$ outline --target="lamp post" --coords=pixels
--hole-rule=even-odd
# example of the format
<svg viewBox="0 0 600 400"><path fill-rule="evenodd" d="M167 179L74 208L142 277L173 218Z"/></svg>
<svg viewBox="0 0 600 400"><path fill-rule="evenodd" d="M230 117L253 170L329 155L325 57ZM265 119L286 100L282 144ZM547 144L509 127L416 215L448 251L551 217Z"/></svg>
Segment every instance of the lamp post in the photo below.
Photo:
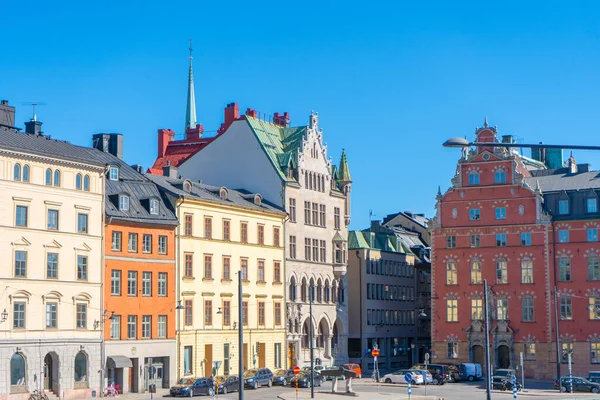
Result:
<svg viewBox="0 0 600 400"><path fill-rule="evenodd" d="M178 350L177 359L178 363L177 370L177 381L179 381L181 377L181 365L180 367L181 361L181 339L180 335L181 325L181 318L180 311L184 309L184 306L180 303L182 303L182 300L178 300L176 308L177 314L178 325L177 332L177 340Z"/></svg>
<svg viewBox="0 0 600 400"><path fill-rule="evenodd" d="M488 313L488 302L487 298L488 294L487 280L483 279L483 288L484 292L483 296L484 306L484 320L485 342L485 351L486 373L486 399L491 400L491 370L490 361L489 338Z"/></svg>
<svg viewBox="0 0 600 400"><path fill-rule="evenodd" d="M241 269L238 273L238 318L239 322L238 326L239 358L238 368L239 380L239 392L238 400L244 400L244 387L245 383L244 378L244 369L243 346L243 321L242 298L243 292L242 287L243 275Z"/></svg>
<svg viewBox="0 0 600 400"><path fill-rule="evenodd" d="M314 354L313 331L313 324L312 307L314 290L314 286L312 283L309 287L309 330L310 352L310 377L311 395L311 399L315 398L314 397Z"/></svg>

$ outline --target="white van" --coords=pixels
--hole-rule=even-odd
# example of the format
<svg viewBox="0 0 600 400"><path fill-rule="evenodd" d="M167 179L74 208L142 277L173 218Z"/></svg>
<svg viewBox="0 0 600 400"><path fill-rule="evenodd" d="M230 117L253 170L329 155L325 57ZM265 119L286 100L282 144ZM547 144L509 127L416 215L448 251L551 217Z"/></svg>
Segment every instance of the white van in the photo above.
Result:
<svg viewBox="0 0 600 400"><path fill-rule="evenodd" d="M472 363L462 363L458 366L460 374L460 378L463 382L465 380L472 381L477 380L482 378L482 368L480 364Z"/></svg>

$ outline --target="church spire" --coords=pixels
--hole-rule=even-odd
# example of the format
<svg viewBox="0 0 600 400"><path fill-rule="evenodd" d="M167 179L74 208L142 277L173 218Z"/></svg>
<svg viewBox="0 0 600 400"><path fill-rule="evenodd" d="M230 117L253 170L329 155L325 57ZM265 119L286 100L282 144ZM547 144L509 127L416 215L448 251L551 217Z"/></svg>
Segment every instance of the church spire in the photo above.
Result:
<svg viewBox="0 0 600 400"><path fill-rule="evenodd" d="M190 129L196 129L196 110L194 90L193 70L192 63L192 40L190 40L190 44L189 51L190 51L189 62L188 91L187 96L186 113L185 128L186 132Z"/></svg>
<svg viewBox="0 0 600 400"><path fill-rule="evenodd" d="M338 181L341 182L345 182L349 183L352 182L348 165L347 161L347 157L344 149L342 149L342 152L339 166L338 171Z"/></svg>

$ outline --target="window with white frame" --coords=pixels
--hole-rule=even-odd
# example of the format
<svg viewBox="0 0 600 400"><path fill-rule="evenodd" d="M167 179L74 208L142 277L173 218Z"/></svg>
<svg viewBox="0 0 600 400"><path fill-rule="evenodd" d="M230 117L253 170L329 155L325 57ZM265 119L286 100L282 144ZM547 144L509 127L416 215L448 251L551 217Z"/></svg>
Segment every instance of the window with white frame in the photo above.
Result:
<svg viewBox="0 0 600 400"><path fill-rule="evenodd" d="M469 212L469 216L470 220L480 220L480 209L470 209Z"/></svg>
<svg viewBox="0 0 600 400"><path fill-rule="evenodd" d="M152 272L146 271L145 270L142 274L142 296L151 296L152 294Z"/></svg>
<svg viewBox="0 0 600 400"><path fill-rule="evenodd" d="M137 316L135 315L130 315L128 316L127 327L127 338L130 339L137 339Z"/></svg>
<svg viewBox="0 0 600 400"><path fill-rule="evenodd" d="M524 343L524 359L531 360L535 360L536 358L536 344L533 342L528 342Z"/></svg>
<svg viewBox="0 0 600 400"><path fill-rule="evenodd" d="M508 320L508 299L506 298L498 298L497 301L497 320Z"/></svg>
<svg viewBox="0 0 600 400"><path fill-rule="evenodd" d="M600 276L599 259L598 255L594 253L590 254L589 254L587 258L587 262L588 280L593 281L600 280Z"/></svg>
<svg viewBox="0 0 600 400"><path fill-rule="evenodd" d="M110 166L109 169L109 179L113 181L118 181L119 179L119 168L116 166Z"/></svg>
<svg viewBox="0 0 600 400"><path fill-rule="evenodd" d="M454 359L458 358L458 343L456 342L448 342L447 345L447 358L450 359Z"/></svg>
<svg viewBox="0 0 600 400"><path fill-rule="evenodd" d="M495 216L496 220L501 220L506 219L506 207L498 207L496 208L495 209Z"/></svg>
<svg viewBox="0 0 600 400"><path fill-rule="evenodd" d="M597 199L595 198L588 198L586 201L586 209L587 213L593 213L597 212Z"/></svg>
<svg viewBox="0 0 600 400"><path fill-rule="evenodd" d="M156 199L150 199L150 214L153 215L158 215L159 213L159 201Z"/></svg>
<svg viewBox="0 0 600 400"><path fill-rule="evenodd" d="M569 214L569 200L567 199L562 199L564 200L559 200L559 213L560 215L564 215Z"/></svg>
<svg viewBox="0 0 600 400"><path fill-rule="evenodd" d="M496 283L499 284L504 284L508 283L508 275L507 262L505 258L499 258L496 262Z"/></svg>
<svg viewBox="0 0 600 400"><path fill-rule="evenodd" d="M111 324L110 331L110 335L111 339L120 340L121 338L121 316L119 315L112 315L110 322Z"/></svg>
<svg viewBox="0 0 600 400"><path fill-rule="evenodd" d="M158 333L158 338L166 338L167 334L167 315L159 315L158 318L158 327L157 325L158 330L157 335Z"/></svg>
<svg viewBox="0 0 600 400"><path fill-rule="evenodd" d="M483 302L482 298L479 297L475 297L471 299L471 319L474 320L483 320Z"/></svg>
<svg viewBox="0 0 600 400"><path fill-rule="evenodd" d="M457 299L455 298L451 298L446 300L447 322L458 322L458 312Z"/></svg>
<svg viewBox="0 0 600 400"><path fill-rule="evenodd" d="M588 303L589 319L592 320L600 320L600 297L595 297L598 295L597 294L588 298Z"/></svg>
<svg viewBox="0 0 600 400"><path fill-rule="evenodd" d="M163 235L159 235L158 240L158 253L161 254L167 254L167 251L168 237Z"/></svg>
<svg viewBox="0 0 600 400"><path fill-rule="evenodd" d="M142 339L150 339L151 337L151 316L149 315L143 315L142 318Z"/></svg>
<svg viewBox="0 0 600 400"><path fill-rule="evenodd" d="M533 261L529 258L525 258L521 260L521 283L526 284L534 283L533 282Z"/></svg>
<svg viewBox="0 0 600 400"><path fill-rule="evenodd" d="M469 184L472 185L476 185L480 183L480 174L476 171L471 171L469 174Z"/></svg>
<svg viewBox="0 0 600 400"><path fill-rule="evenodd" d="M590 342L590 357L591 363L596 364L600 363L600 342Z"/></svg>
<svg viewBox="0 0 600 400"><path fill-rule="evenodd" d="M505 183L506 181L506 172L503 170L497 170L494 174L494 182L497 183Z"/></svg>
<svg viewBox="0 0 600 400"><path fill-rule="evenodd" d="M456 285L458 284L457 275L457 268L456 261L452 260L449 260L446 265L446 284L449 285Z"/></svg>
<svg viewBox="0 0 600 400"><path fill-rule="evenodd" d="M471 263L471 270L470 272L471 284L481 284L482 282L482 272L481 263L478 259L474 259Z"/></svg>
<svg viewBox="0 0 600 400"><path fill-rule="evenodd" d="M571 261L569 257L564 257L564 256L559 258L559 281L571 281Z"/></svg>
<svg viewBox="0 0 600 400"><path fill-rule="evenodd" d="M158 275L158 296L167 296L167 278L168 276L166 272L159 272Z"/></svg>
<svg viewBox="0 0 600 400"><path fill-rule="evenodd" d="M573 316L572 315L572 300L571 296L567 295L561 295L560 300L560 319L563 320L571 320Z"/></svg>
<svg viewBox="0 0 600 400"><path fill-rule="evenodd" d="M522 298L522 321L525 322L533 322L535 321L534 314L534 300L532 296L531 295L527 295Z"/></svg>
<svg viewBox="0 0 600 400"><path fill-rule="evenodd" d="M125 195L119 195L119 210L122 211L128 211L129 209L129 196Z"/></svg>
<svg viewBox="0 0 600 400"><path fill-rule="evenodd" d="M596 228L587 228L587 241L590 242L597 242L598 240L598 229Z"/></svg>
<svg viewBox="0 0 600 400"><path fill-rule="evenodd" d="M111 249L114 251L121 251L122 247L122 232L118 231L113 231L112 234L112 245Z"/></svg>
<svg viewBox="0 0 600 400"><path fill-rule="evenodd" d="M148 234L143 234L143 247L142 252L145 253L151 253L152 251L152 235Z"/></svg>

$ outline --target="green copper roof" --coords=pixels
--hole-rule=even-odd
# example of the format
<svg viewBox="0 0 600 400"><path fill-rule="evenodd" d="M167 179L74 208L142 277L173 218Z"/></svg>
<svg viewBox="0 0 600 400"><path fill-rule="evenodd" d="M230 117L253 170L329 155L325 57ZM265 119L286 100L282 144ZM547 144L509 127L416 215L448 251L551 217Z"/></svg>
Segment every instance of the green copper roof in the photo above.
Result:
<svg viewBox="0 0 600 400"><path fill-rule="evenodd" d="M365 231L350 231L348 234L348 249L379 249L377 250L392 252L406 254L413 254L404 247L395 235L390 235Z"/></svg>
<svg viewBox="0 0 600 400"><path fill-rule="evenodd" d="M339 167L338 177L338 181L345 182L350 182L352 181L347 161L345 150L343 148L342 152Z"/></svg>

